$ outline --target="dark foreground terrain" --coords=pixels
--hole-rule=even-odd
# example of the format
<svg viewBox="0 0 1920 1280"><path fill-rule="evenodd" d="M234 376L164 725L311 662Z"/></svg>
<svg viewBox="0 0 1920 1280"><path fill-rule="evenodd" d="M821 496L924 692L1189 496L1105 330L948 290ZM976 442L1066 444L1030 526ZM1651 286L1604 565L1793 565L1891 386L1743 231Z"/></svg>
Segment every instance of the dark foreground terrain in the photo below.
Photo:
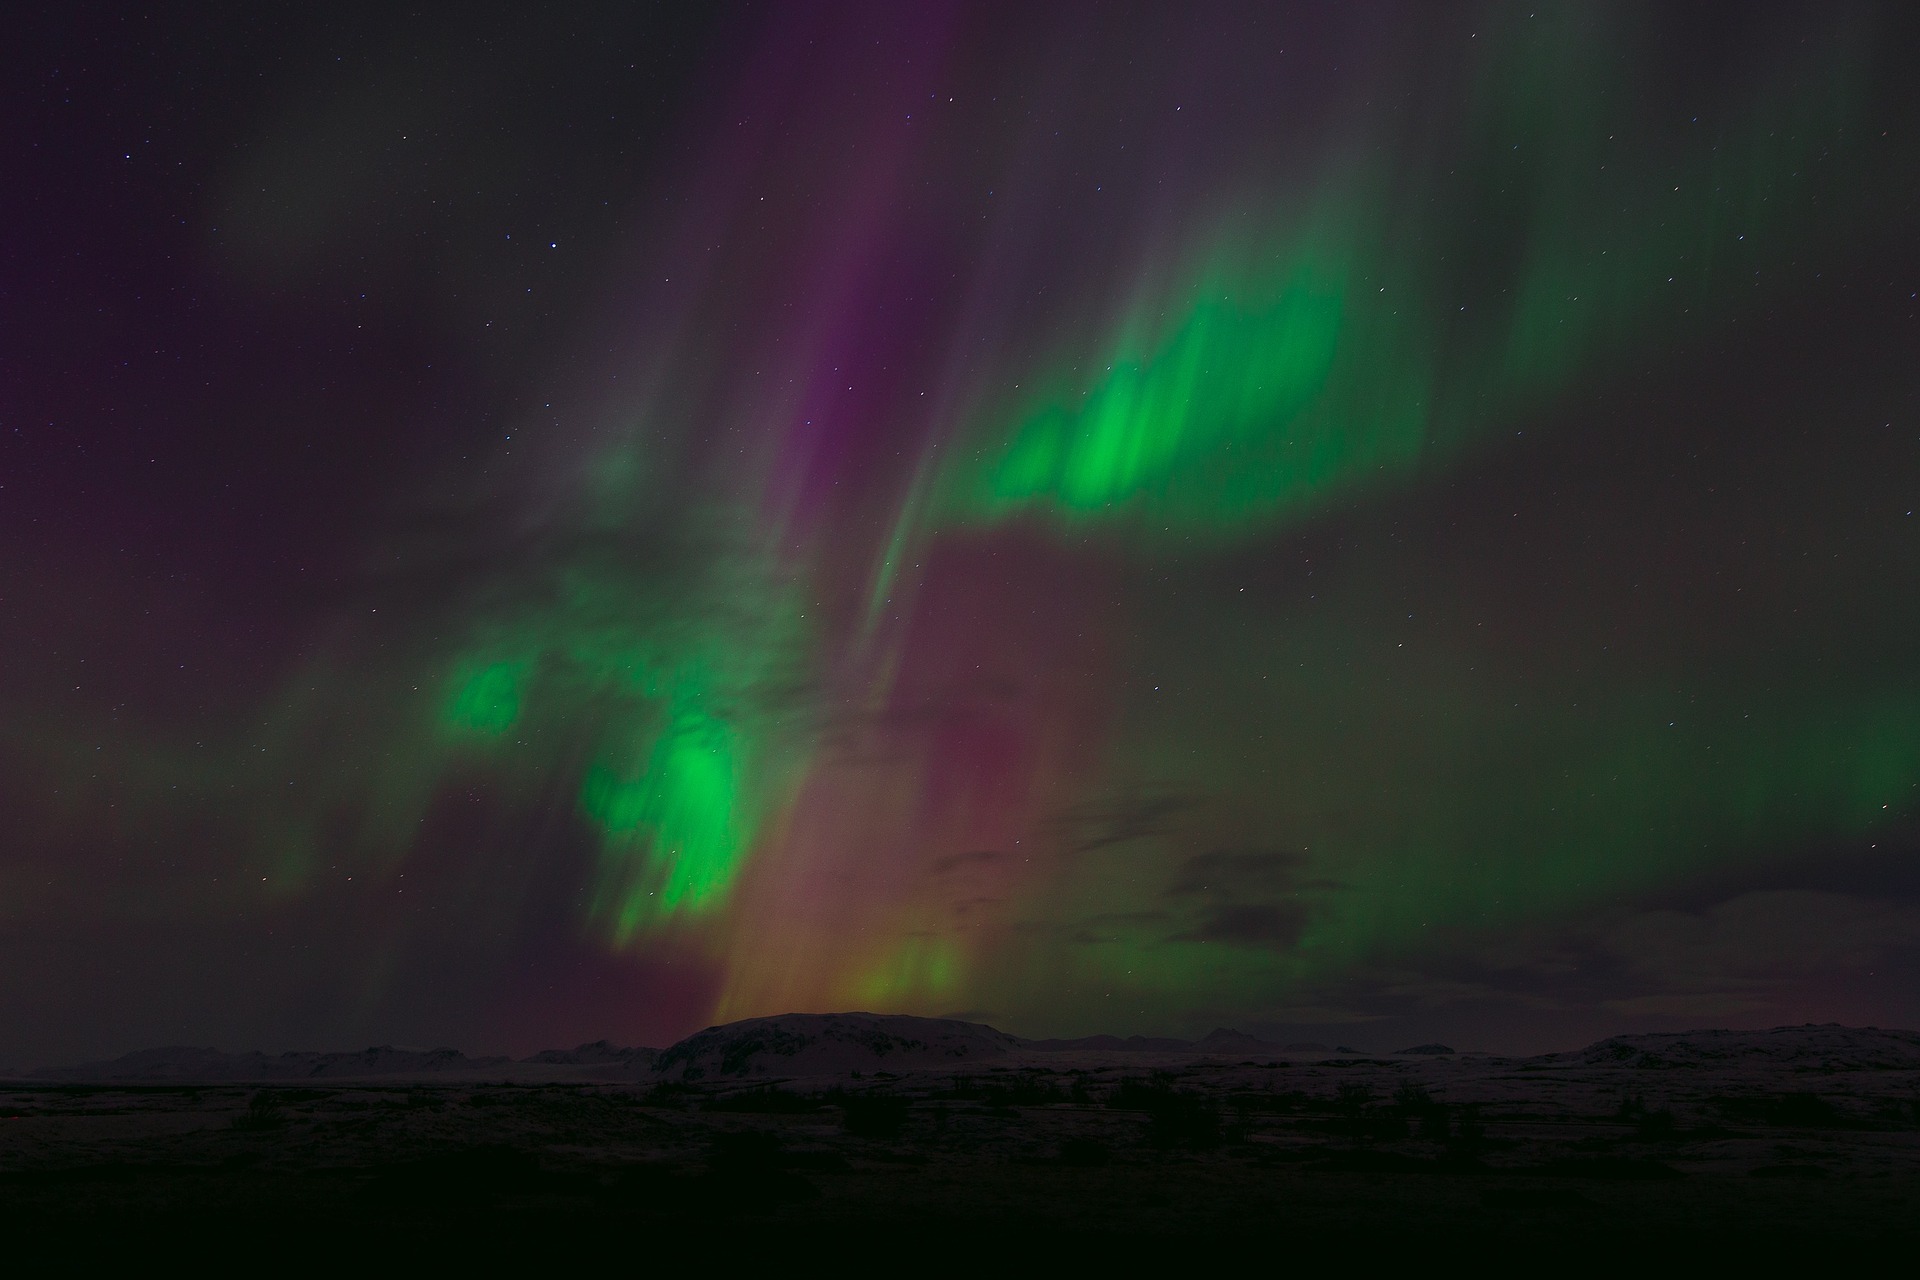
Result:
<svg viewBox="0 0 1920 1280"><path fill-rule="evenodd" d="M1197 1045L1026 1042L966 1024L849 1015L761 1020L705 1033L662 1054L595 1047L514 1064L441 1055L416 1074L352 1074L379 1054L248 1060L263 1080L178 1078L184 1063L208 1077L239 1069L221 1055L147 1054L56 1078L0 1080L0 1223L12 1258L83 1267L110 1254L241 1259L295 1269L418 1261L549 1263L587 1255L702 1258L725 1270L845 1268L884 1275L1001 1269L1020 1248L1123 1261L1230 1249L1270 1259L1436 1261L1458 1254L1492 1265L1567 1268L1615 1255L1651 1264L1681 1245L1770 1259L1920 1241L1920 1034L1827 1027L1618 1038L1575 1053L1520 1059L1456 1055L1435 1046L1379 1058L1219 1035Z"/></svg>

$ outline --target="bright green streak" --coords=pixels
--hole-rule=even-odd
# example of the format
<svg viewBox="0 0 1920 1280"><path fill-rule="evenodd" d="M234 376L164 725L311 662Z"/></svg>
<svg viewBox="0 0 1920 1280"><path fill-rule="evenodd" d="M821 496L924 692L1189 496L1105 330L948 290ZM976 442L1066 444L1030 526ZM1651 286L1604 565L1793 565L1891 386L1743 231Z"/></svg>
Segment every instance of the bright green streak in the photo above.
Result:
<svg viewBox="0 0 1920 1280"><path fill-rule="evenodd" d="M1148 535L1237 537L1284 512L1304 509L1357 480L1402 472L1420 458L1428 443L1434 385L1432 356L1418 323L1420 292L1400 268L1367 261L1359 251L1364 206L1348 199L1263 245L1247 244L1239 234L1217 236L1208 260L1172 306L1165 292L1146 291L1133 302L1091 379L1064 374L1027 398L982 416L1015 422L1002 445L988 447L944 487L944 510L963 523L1038 511L1064 523L1123 523Z"/></svg>
<svg viewBox="0 0 1920 1280"><path fill-rule="evenodd" d="M1653 365L1687 328L1742 318L1820 230L1834 240L1849 216L1821 196L1862 160L1857 45L1816 52L1702 112L1706 124L1657 118L1632 98L1634 43L1612 11L1573 6L1508 20L1506 34L1481 40L1461 104L1465 124L1429 147L1349 147L1315 176L1202 213L1140 264L1111 264L1142 282L981 378L974 398L923 457L876 560L859 644L868 645L911 585L924 543L947 531L1024 518L1208 552L1528 429L1624 367ZM1339 706L1286 705L1236 735L1221 732L1244 692L1203 723L1147 734L1148 743L1255 741L1286 767L1240 780L1245 795L1285 791L1288 803L1258 826L1288 832L1350 887L1320 903L1289 959L1261 944L1237 948L1249 974L1338 965L1442 922L1488 922L1627 888L1784 832L1867 828L1911 790L1920 748L1906 695L1823 722L1807 709L1755 746L1731 732L1694 742L1681 727L1646 738L1626 722L1583 727L1584 756L1461 706L1384 707L1363 740L1341 737L1385 680L1338 689ZM618 940L720 909L806 754L781 712L807 648L795 602L807 593L724 540L622 564L616 538L477 618L450 677L430 750L492 743L506 771L543 795L557 769L601 846L592 916ZM657 505L674 457L633 440L607 450L590 472L588 528L611 534ZM1145 925L1108 943L1113 966L1191 992L1228 944L1153 943ZM963 984L966 958L955 948L911 942L876 967L867 986L875 1003ZM1501 768L1474 772L1460 747L1524 738ZM1352 643L1296 664L1317 674L1346 668ZM1436 744L1420 726L1455 729ZM1381 118L1388 139L1410 122ZM1265 633L1240 648L1271 650Z"/></svg>
<svg viewBox="0 0 1920 1280"><path fill-rule="evenodd" d="M1215 267L1176 330L1156 345L1123 339L1087 393L1046 396L1030 408L999 465L986 476L984 497L989 505L1012 506L1046 498L1071 515L1097 513L1136 498L1180 506L1224 480L1216 467L1237 444L1244 449L1299 412L1326 383L1341 330L1344 290L1336 272L1309 260L1264 279Z"/></svg>
<svg viewBox="0 0 1920 1280"><path fill-rule="evenodd" d="M581 809L601 827L619 864L611 869L616 884L613 900L606 905L614 917L616 937L624 941L652 917L711 905L731 882L746 843L737 733L727 723L690 708L681 708L660 735L638 776L626 777L604 762L590 770L580 790Z"/></svg>
<svg viewBox="0 0 1920 1280"><path fill-rule="evenodd" d="M1632 46L1605 14L1572 7L1517 24L1480 69L1461 141L1442 166L1399 172L1384 158L1333 167L1309 192L1237 213L1190 237L1199 250L1132 296L1114 319L1061 337L1036 368L1007 369L1008 384L976 405L961 430L974 448L953 450L931 516L936 525L972 525L1036 513L1064 525L1100 524L1168 542L1240 538L1502 435L1633 352L1763 299L1755 284L1787 279L1795 240L1818 220L1841 226L1815 193L1861 160L1835 143L1853 137L1864 99L1843 57L1827 51L1755 88L1752 105L1715 114L1713 128L1650 121L1630 95Z"/></svg>
<svg viewBox="0 0 1920 1280"><path fill-rule="evenodd" d="M456 673L451 693L444 710L444 722L455 730L492 736L503 735L519 719L528 669L525 662L496 661L489 663L463 665Z"/></svg>
<svg viewBox="0 0 1920 1280"><path fill-rule="evenodd" d="M570 567L525 590L522 604L499 609L476 628L466 656L458 660L442 715L443 727L497 739L511 727L524 750L500 756L499 764L531 794L547 792L555 763L547 744L574 743L582 749L571 780L579 815L597 834L601 857L590 915L620 943L669 918L706 915L723 905L748 856L757 826L804 755L765 690L785 687L799 652L799 616L790 585L753 560L708 556L690 547L674 576L641 577L616 561Z"/></svg>

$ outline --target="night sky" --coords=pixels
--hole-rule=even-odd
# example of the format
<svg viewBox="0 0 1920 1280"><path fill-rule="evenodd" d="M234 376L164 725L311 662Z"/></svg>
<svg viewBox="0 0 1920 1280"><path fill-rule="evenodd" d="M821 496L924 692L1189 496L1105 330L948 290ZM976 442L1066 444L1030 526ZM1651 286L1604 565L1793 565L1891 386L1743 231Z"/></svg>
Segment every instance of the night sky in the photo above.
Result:
<svg viewBox="0 0 1920 1280"><path fill-rule="evenodd" d="M797 1009L962 1014L1026 1035L1245 1032L1390 1049L1425 1038L1498 1051L1562 1048L1617 1031L1829 1021L1920 1025L1920 18L1911 6L927 5L656 8L80 8L9 18L0 73L0 1062L23 1066L178 1042L264 1050L438 1044L514 1053L593 1039L662 1044L712 1022Z"/></svg>

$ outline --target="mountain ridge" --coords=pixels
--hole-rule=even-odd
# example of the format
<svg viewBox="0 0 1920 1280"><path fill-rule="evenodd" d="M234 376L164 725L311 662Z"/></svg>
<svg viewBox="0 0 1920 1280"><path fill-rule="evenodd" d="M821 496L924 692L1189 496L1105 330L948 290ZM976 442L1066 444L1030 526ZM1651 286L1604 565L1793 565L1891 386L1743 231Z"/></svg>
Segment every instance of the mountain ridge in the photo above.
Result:
<svg viewBox="0 0 1920 1280"><path fill-rule="evenodd" d="M201 1046L169 1046L138 1050L109 1059L7 1073L11 1079L164 1083L532 1076L542 1078L695 1080L922 1070L970 1063L1079 1055L1237 1055L1354 1056L1357 1052L1316 1043L1279 1043L1221 1027L1193 1041L1170 1037L1096 1035L1071 1038L1024 1038L969 1020L853 1011L833 1014L780 1014L709 1026L663 1049L621 1046L604 1039L567 1049L547 1049L517 1060L503 1055L471 1057L454 1048L411 1049L382 1044L357 1051L229 1052ZM1920 1068L1920 1032L1828 1023L1749 1030L1705 1029L1612 1035L1575 1050L1516 1057L1542 1066L1611 1065L1677 1069L1735 1062L1879 1069ZM1421 1044L1389 1054L1357 1055L1381 1058L1452 1056L1447 1045Z"/></svg>

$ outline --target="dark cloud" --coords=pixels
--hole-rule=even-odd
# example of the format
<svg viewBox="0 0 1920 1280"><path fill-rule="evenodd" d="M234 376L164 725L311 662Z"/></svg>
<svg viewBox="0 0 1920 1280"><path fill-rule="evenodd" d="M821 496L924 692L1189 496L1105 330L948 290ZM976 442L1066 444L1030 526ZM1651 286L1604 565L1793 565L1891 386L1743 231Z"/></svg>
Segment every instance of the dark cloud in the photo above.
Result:
<svg viewBox="0 0 1920 1280"><path fill-rule="evenodd" d="M1141 791L1106 797L1068 809L1055 821L1065 847L1073 853L1083 853L1173 833L1201 806L1199 796L1169 792Z"/></svg>
<svg viewBox="0 0 1920 1280"><path fill-rule="evenodd" d="M1912 355L1915 18L1905 10L1720 21L1710 39L1628 7L1575 21L1410 5L1405 23L1324 7L1277 27L1263 5L1087 17L1071 6L720 6L410 16L323 7L241 23L181 6L132 23L67 7L19 15L0 54L18 101L0 141L8 306L0 309L0 974L0 1062L203 1040L236 1048L437 1040L472 1051L686 1032L729 1011L863 1002L884 969L899 1007L996 1009L1036 1032L1263 1029L1375 1022L1396 1041L1526 1049L1693 1022L1920 1021L1920 593ZM641 902L670 869L688 880L676 907Z"/></svg>
<svg viewBox="0 0 1920 1280"><path fill-rule="evenodd" d="M1729 985L1760 986L1821 975L1869 969L1902 951L1920 951L1920 905L1910 901L1806 890L1745 892L1696 912L1663 910L1635 914L1610 927L1600 941L1635 977L1670 990L1707 990Z"/></svg>
<svg viewBox="0 0 1920 1280"><path fill-rule="evenodd" d="M1162 927L1170 918L1168 913L1161 911L1104 912L1085 918L1068 927L1063 934L1068 942L1079 945L1101 945L1111 943ZM1041 924L1037 929L1043 933L1051 930L1052 926Z"/></svg>
<svg viewBox="0 0 1920 1280"><path fill-rule="evenodd" d="M1278 1035L1371 1022L1388 1038L1448 1029L1476 1047L1521 1052L1574 1047L1609 1034L1648 1029L1680 1030L1703 1026L1765 1026L1831 1019L1905 1024L1920 1016L1920 905L1905 897L1797 889L1741 892L1687 909L1652 904L1466 938L1436 939L1430 951L1401 959L1385 957L1290 988L1284 1000L1250 1022ZM1222 909L1209 911L1175 940L1261 942L1258 933L1276 922L1252 910L1242 919Z"/></svg>
<svg viewBox="0 0 1920 1280"><path fill-rule="evenodd" d="M998 860L1006 856L1002 851L988 849L961 852L944 856L936 860L929 868L934 875L944 875L966 866L988 863Z"/></svg>
<svg viewBox="0 0 1920 1280"><path fill-rule="evenodd" d="M1295 891L1299 886L1297 874L1305 861L1305 852L1273 849L1215 850L1193 856L1186 860L1166 894L1174 897L1206 893L1234 897Z"/></svg>
<svg viewBox="0 0 1920 1280"><path fill-rule="evenodd" d="M1207 911L1196 928L1174 935L1173 941L1221 942L1282 949L1292 947L1298 940L1310 915L1305 908L1295 904L1236 904L1217 906Z"/></svg>

